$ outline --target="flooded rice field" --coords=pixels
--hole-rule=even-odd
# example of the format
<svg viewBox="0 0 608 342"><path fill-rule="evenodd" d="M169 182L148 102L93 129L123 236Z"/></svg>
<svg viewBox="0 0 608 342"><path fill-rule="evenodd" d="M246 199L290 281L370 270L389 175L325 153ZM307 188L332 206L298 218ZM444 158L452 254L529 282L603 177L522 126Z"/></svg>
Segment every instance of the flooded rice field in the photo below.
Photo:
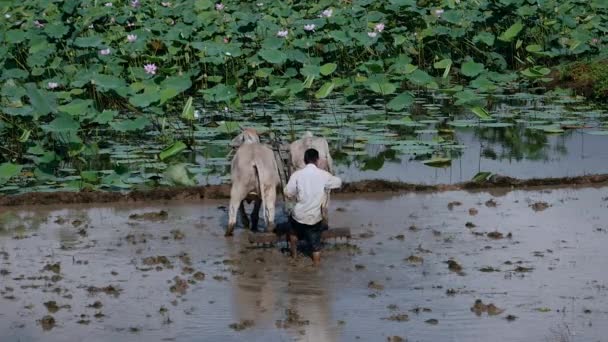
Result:
<svg viewBox="0 0 608 342"><path fill-rule="evenodd" d="M263 249L249 244L245 230L239 229L231 240L222 236L227 220L226 201L171 202L109 206L26 207L0 209L0 329L3 341L238 341L245 340L290 341L507 341L602 341L608 333L608 274L603 272L607 258L608 223L608 188L598 188L478 192L461 191L391 195L377 194L360 197L337 195L332 199L331 226L352 228L353 239L328 243L318 270L302 255L294 262L278 246Z"/></svg>

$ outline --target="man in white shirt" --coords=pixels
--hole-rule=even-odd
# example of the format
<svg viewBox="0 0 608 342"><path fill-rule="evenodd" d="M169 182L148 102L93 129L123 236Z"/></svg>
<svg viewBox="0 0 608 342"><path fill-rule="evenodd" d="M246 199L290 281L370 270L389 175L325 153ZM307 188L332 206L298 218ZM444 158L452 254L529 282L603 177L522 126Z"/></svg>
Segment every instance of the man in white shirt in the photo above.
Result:
<svg viewBox="0 0 608 342"><path fill-rule="evenodd" d="M314 149L307 149L304 155L305 167L293 173L284 189L284 193L287 198L296 199L296 204L289 218L290 230L289 234L292 257L296 258L297 250L297 243L298 239L306 241L312 250L312 257L314 265L319 265L320 261L321 237L322 230L328 228L323 225L322 206L326 201L327 195L331 189L335 189L340 187L342 183L341 179L317 167L319 160L319 152Z"/></svg>

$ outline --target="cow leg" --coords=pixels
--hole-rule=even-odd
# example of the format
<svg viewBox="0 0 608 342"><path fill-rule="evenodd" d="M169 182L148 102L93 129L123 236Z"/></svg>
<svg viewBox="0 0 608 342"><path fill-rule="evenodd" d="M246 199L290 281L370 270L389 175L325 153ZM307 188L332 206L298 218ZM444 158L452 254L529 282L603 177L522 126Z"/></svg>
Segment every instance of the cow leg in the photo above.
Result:
<svg viewBox="0 0 608 342"><path fill-rule="evenodd" d="M245 197L246 193L244 194L234 186L231 188L231 192L229 208L229 213L228 226L224 236L232 236L236 224L237 218L237 213L239 208L242 204L242 202Z"/></svg>
<svg viewBox="0 0 608 342"><path fill-rule="evenodd" d="M275 212L276 190L276 186L272 185L264 188L265 193L264 200L265 216L265 220L267 227L267 232L274 232L275 228Z"/></svg>
<svg viewBox="0 0 608 342"><path fill-rule="evenodd" d="M244 202L243 200L240 204L239 209L239 216L240 216L243 223L243 226L247 229L251 228L250 227L250 222L244 207Z"/></svg>
<svg viewBox="0 0 608 342"><path fill-rule="evenodd" d="M260 198L256 198L254 202L254 206L253 210L251 214L251 229L253 232L257 232L258 230L259 216L259 212L261 207L262 201Z"/></svg>

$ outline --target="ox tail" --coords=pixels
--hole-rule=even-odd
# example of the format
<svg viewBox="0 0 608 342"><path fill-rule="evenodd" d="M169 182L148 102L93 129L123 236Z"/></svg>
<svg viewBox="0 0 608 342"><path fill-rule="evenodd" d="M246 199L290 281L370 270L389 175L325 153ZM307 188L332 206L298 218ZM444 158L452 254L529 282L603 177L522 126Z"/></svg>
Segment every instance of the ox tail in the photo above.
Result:
<svg viewBox="0 0 608 342"><path fill-rule="evenodd" d="M264 218L266 224L268 225L269 222L268 213L266 209L267 202L266 201L265 192L263 186L262 179L266 179L262 176L263 168L258 167L257 163L255 160L254 163L253 167L254 167L257 184L258 192L259 190L259 195L262 201L262 214Z"/></svg>

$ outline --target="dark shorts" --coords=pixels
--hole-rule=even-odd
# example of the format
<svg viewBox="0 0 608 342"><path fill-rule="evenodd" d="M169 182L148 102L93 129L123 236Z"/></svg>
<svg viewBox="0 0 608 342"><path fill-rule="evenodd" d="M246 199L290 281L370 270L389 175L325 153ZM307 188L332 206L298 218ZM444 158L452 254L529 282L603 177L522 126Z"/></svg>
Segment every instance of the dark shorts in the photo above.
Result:
<svg viewBox="0 0 608 342"><path fill-rule="evenodd" d="M287 223L279 224L279 230L284 232L288 232L297 236L298 240L302 240L306 242L309 248L314 252L320 251L322 246L321 239L321 235L322 231L327 229L327 226L324 225L322 220L316 224L312 225L303 224L295 220L290 216Z"/></svg>

